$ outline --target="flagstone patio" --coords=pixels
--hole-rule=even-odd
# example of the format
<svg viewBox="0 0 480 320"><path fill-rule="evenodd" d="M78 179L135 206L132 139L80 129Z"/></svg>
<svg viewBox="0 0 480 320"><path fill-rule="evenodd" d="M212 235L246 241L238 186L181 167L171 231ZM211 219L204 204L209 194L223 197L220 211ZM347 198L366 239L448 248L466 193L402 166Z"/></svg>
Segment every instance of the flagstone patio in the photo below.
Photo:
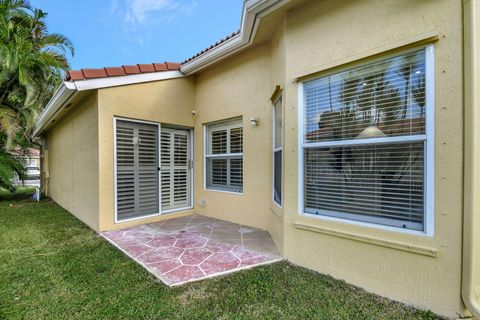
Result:
<svg viewBox="0 0 480 320"><path fill-rule="evenodd" d="M103 232L102 236L169 286L180 285L189 282L211 277L281 260L282 258L268 232L262 230L195 214L119 230Z"/></svg>

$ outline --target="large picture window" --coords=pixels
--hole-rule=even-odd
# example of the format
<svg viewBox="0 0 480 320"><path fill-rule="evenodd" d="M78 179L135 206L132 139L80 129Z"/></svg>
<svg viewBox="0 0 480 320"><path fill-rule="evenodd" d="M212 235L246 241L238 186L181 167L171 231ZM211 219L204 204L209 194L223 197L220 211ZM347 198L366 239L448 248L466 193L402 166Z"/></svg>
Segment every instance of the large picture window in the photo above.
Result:
<svg viewBox="0 0 480 320"><path fill-rule="evenodd" d="M433 167L433 138L429 123L434 121L432 114L433 110L432 80L433 68L433 48L429 46L391 57L365 63L359 66L303 83L302 98L304 106L301 110L302 138L301 144L302 182L301 202L303 213L367 222L426 232L428 212L432 212L433 183L431 179Z"/></svg>
<svg viewBox="0 0 480 320"><path fill-rule="evenodd" d="M239 192L243 192L243 131L241 118L227 121L206 126L206 150L205 154L206 166L206 188L211 189L224 191Z"/></svg>

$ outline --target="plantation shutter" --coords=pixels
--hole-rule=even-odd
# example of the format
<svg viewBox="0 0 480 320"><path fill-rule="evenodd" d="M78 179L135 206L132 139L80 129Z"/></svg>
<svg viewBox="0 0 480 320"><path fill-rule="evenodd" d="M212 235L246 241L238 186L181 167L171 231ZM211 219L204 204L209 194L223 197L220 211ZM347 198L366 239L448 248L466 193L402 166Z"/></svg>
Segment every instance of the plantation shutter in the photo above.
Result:
<svg viewBox="0 0 480 320"><path fill-rule="evenodd" d="M162 210L170 208L173 197L172 193L173 189L171 186L172 175L171 174L171 165L172 163L171 158L172 152L171 133L164 128L162 128L161 133L161 200Z"/></svg>
<svg viewBox="0 0 480 320"><path fill-rule="evenodd" d="M304 101L305 105L303 146L304 162L304 212L383 224L417 230L424 230L425 202L425 152L427 139L426 134L426 96L425 73L426 67L425 48L390 58L382 60L304 83Z"/></svg>
<svg viewBox="0 0 480 320"><path fill-rule="evenodd" d="M116 164L117 179L116 183L117 201L117 215L118 219L123 219L153 214L159 212L158 195L158 156L157 126L153 125L117 120L116 125Z"/></svg>
<svg viewBox="0 0 480 320"><path fill-rule="evenodd" d="M227 121L210 125L207 128L206 173L206 182L207 188L221 190L237 192L242 192L243 188L243 130L240 118L235 120Z"/></svg>
<svg viewBox="0 0 480 320"><path fill-rule="evenodd" d="M229 180L231 186L241 188L243 184L243 157L233 157L229 160L230 170L230 182ZM238 154L243 152L243 127L230 128L230 154Z"/></svg>
<svg viewBox="0 0 480 320"><path fill-rule="evenodd" d="M119 218L123 217L134 216L136 212L135 187L135 160L134 133L134 129L117 120L116 134L117 182L117 214Z"/></svg>
<svg viewBox="0 0 480 320"><path fill-rule="evenodd" d="M162 128L161 135L161 181L162 211L190 206L190 156L189 133L188 131L165 128Z"/></svg>

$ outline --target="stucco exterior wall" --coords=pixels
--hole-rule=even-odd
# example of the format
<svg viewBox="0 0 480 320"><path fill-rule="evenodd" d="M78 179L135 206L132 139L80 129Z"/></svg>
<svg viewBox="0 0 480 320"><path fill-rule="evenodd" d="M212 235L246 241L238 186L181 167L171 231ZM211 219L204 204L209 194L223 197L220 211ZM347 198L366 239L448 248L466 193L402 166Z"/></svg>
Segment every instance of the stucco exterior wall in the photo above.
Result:
<svg viewBox="0 0 480 320"><path fill-rule="evenodd" d="M271 124L272 108L269 99L275 87L271 85L270 62L271 53L269 43L254 48L202 73L197 76L195 134L195 208L198 213L268 230L273 214L270 209L272 196L271 181L272 128ZM236 194L204 189L204 143L203 130L205 124L239 116L243 118L243 194ZM258 118L259 126L251 127L250 118ZM199 205L200 200L204 202L204 206Z"/></svg>
<svg viewBox="0 0 480 320"><path fill-rule="evenodd" d="M99 166L101 173L99 180L99 191L100 195L99 208L99 230L107 230L127 227L132 225L151 222L186 214L192 213L193 209L154 217L123 222L115 224L114 201L114 117L119 117L165 124L172 124L192 128L194 123L192 112L195 107L195 82L193 78L180 78L175 79L108 88L98 90L99 111L98 115L99 131Z"/></svg>
<svg viewBox="0 0 480 320"><path fill-rule="evenodd" d="M284 210L285 228L284 255L291 261L347 281L373 292L453 317L465 311L461 300L462 198L463 111L462 92L462 1L402 1L370 0L366 1L310 1L288 12L286 30L286 55L285 182L285 203ZM295 81L297 77L306 76L324 71L389 49L398 50L397 46L403 46L418 40L422 34L438 34L438 40L434 41L435 59L435 210L435 229L433 238L388 231L375 227L366 227L344 222L337 222L298 214L298 85ZM437 257L412 252L419 247L439 253ZM390 248L399 245L406 250ZM307 226L311 231L296 227Z"/></svg>
<svg viewBox="0 0 480 320"><path fill-rule="evenodd" d="M274 103L280 96L282 100L282 117L284 123L285 117L286 102L285 79L285 52L286 18L284 18L278 26L270 44L270 62L271 60L270 71L271 77L269 86L272 90L278 86L280 87L280 91L274 96L270 97L275 100L270 102ZM270 167L270 190L271 194L270 199L270 209L273 214L270 214L270 219L267 230L269 231L279 250L283 253L284 241L284 214L283 205L287 196L285 193L285 148L283 148L282 171L282 207L274 202L272 194L273 190L273 132L273 105L271 104L269 108L270 110L270 118L266 119L270 128L270 145L269 154L271 166ZM282 130L282 141L285 142L285 130ZM282 127L285 128L283 122Z"/></svg>
<svg viewBox="0 0 480 320"><path fill-rule="evenodd" d="M46 144L44 150L44 161L47 165L43 169L47 195L79 219L95 230L99 228L99 213L98 209L99 197L98 180L99 174L98 151L98 128L97 97L95 93L91 93L78 103L71 106L72 111L47 133L45 138Z"/></svg>

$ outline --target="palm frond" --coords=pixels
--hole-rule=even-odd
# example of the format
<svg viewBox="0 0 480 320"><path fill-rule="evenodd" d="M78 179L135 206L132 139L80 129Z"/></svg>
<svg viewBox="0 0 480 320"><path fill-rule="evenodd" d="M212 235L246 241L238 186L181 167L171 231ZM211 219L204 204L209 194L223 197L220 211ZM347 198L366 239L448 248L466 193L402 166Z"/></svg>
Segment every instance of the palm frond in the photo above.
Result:
<svg viewBox="0 0 480 320"><path fill-rule="evenodd" d="M56 33L52 33L52 34L45 35L42 39L41 46L41 48L56 47L55 48L59 49L65 54L67 49L69 51L72 56L74 56L74 47L72 42L65 36L61 34Z"/></svg>
<svg viewBox="0 0 480 320"><path fill-rule="evenodd" d="M8 151L11 147L11 145L15 135L18 133L19 127L17 116L15 112L9 109L4 108L0 108L0 131L6 136L6 140L4 148Z"/></svg>

